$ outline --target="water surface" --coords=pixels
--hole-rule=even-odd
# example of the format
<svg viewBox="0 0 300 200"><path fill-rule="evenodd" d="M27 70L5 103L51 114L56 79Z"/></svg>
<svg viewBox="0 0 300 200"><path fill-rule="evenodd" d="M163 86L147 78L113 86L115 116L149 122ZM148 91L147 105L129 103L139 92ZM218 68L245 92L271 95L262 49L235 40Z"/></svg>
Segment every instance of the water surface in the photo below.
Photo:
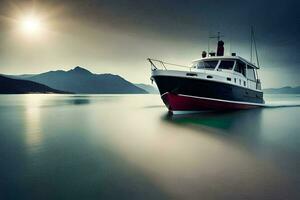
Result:
<svg viewBox="0 0 300 200"><path fill-rule="evenodd" d="M300 107L279 107L230 112L220 112L170 116L157 95L5 95L0 97L0 199L171 199L300 199ZM266 97L267 101L277 105L300 104L300 95L273 95Z"/></svg>

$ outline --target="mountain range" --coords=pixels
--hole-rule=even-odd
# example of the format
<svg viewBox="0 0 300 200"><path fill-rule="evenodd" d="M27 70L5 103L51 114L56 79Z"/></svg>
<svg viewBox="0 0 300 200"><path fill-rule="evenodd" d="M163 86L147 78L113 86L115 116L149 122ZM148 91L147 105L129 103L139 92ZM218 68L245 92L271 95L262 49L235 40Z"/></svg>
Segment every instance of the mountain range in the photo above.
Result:
<svg viewBox="0 0 300 200"><path fill-rule="evenodd" d="M6 77L0 75L0 94L18 94L37 93L69 93L62 91L53 89L45 85L34 82L33 81L23 80L14 79Z"/></svg>
<svg viewBox="0 0 300 200"><path fill-rule="evenodd" d="M121 77L117 75L109 74L94 74L86 69L78 66L68 71L59 70L55 71L51 71L39 74L17 75L11 75L7 77L12 78L18 79L27 80L46 85L54 89L63 91L67 91L72 93L91 94L144 94L149 93L141 88L133 84Z"/></svg>
<svg viewBox="0 0 300 200"><path fill-rule="evenodd" d="M277 88L270 88L262 90L264 91L264 93L271 94L300 94L300 86L296 87L292 87L288 86L287 87Z"/></svg>

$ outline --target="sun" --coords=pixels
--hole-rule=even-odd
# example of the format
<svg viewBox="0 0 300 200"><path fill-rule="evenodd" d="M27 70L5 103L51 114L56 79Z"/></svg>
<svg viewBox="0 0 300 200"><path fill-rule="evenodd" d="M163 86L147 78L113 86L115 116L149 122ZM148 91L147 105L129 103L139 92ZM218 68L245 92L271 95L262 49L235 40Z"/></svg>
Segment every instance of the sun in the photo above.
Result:
<svg viewBox="0 0 300 200"><path fill-rule="evenodd" d="M36 16L30 15L32 16L29 16L25 17L20 20L21 31L29 35L36 35L40 33L42 29L42 24L40 19Z"/></svg>

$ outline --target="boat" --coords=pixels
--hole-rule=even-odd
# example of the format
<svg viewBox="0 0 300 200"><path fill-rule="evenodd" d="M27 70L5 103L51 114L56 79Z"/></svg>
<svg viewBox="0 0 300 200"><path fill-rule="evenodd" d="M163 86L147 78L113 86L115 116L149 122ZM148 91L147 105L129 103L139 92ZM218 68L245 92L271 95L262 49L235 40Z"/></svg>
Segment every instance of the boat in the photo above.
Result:
<svg viewBox="0 0 300 200"><path fill-rule="evenodd" d="M249 61L233 53L228 56L224 56L224 42L218 38L217 54L212 52L208 54L203 50L202 58L194 60L190 66L184 66L170 63L155 59L147 58L151 65L151 80L156 82L161 98L168 109L172 114L180 111L191 112L200 111L250 109L264 106L263 93L261 87L261 82L258 76L258 71L260 67ZM252 57L252 48L251 50L251 59ZM173 69L174 67L181 69ZM169 66L173 67L171 70ZM256 54L258 64L258 58Z"/></svg>

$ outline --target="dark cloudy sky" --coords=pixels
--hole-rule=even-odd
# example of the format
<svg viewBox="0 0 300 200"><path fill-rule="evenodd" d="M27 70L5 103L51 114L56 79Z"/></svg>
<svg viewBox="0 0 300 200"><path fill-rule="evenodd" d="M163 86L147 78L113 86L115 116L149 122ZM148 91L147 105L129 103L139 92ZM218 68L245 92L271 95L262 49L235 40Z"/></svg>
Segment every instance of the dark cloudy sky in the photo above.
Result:
<svg viewBox="0 0 300 200"><path fill-rule="evenodd" d="M121 75L130 81L149 83L150 70L145 58L152 57L187 65L193 60L199 57L202 50L207 50L207 36L220 31L224 36L226 52L234 52L248 59L249 55L250 26L254 25L261 64L260 76L265 87L274 87L288 85L300 85L300 2L295 0L280 0L266 1L258 0L247 1L229 0L224 1L218 0L205 1L187 0L178 1L172 0L85 0L38 0L32 1L0 0L0 73L12 74L31 73L37 73L51 70L62 69L66 70L78 65L85 67L95 73L102 73L109 72ZM42 20L45 31L42 36L28 38L17 31L18 19L22 16L34 11ZM212 40L211 46L215 45Z"/></svg>

